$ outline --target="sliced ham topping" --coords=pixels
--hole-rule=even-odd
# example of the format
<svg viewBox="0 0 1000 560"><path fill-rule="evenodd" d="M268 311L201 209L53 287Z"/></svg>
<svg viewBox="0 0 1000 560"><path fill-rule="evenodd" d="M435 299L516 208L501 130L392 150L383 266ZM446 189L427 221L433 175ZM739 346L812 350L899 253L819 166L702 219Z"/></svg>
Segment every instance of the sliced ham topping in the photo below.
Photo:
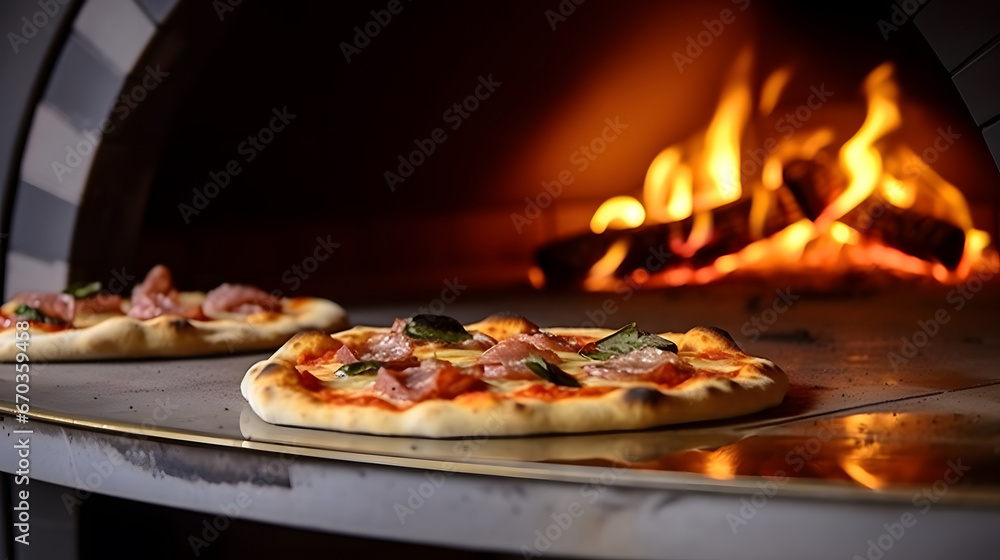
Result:
<svg viewBox="0 0 1000 560"><path fill-rule="evenodd" d="M191 318L198 318L202 316L199 306L182 306L179 301L179 294L172 282L172 277L168 268L163 265L156 265L149 272L143 282L134 287L132 293L132 306L127 315L142 320L150 319L167 314L176 314Z"/></svg>
<svg viewBox="0 0 1000 560"><path fill-rule="evenodd" d="M534 337L539 335L516 335L518 336L500 342L482 354L479 361L484 367L484 377L496 379L535 380L540 378L525 365L524 360L531 355L536 355L550 363L555 364L563 362L554 351L536 345Z"/></svg>
<svg viewBox="0 0 1000 560"><path fill-rule="evenodd" d="M376 335L369 339L359 351L358 361L376 361L381 362L393 368L398 369L416 365L417 361L413 354L413 344L407 336L396 332L389 332Z"/></svg>
<svg viewBox="0 0 1000 560"><path fill-rule="evenodd" d="M487 385L479 379L479 368L467 368L460 370L448 362L432 358L423 361L419 366L407 368L401 371L383 367L378 371L373 389L375 394L398 404L410 404L430 399L449 399L466 392L486 389Z"/></svg>
<svg viewBox="0 0 1000 560"><path fill-rule="evenodd" d="M47 316L67 323L71 323L75 316L75 300L72 295L59 293L22 291L14 295L12 300L20 302L37 310Z"/></svg>
<svg viewBox="0 0 1000 560"><path fill-rule="evenodd" d="M549 350L553 352L577 352L572 344L562 337L550 333L542 332L531 334L517 334L512 339L526 342L540 349Z"/></svg>
<svg viewBox="0 0 1000 560"><path fill-rule="evenodd" d="M682 382L694 373L693 367L681 360L675 353L661 350L651 347L647 347L614 357L600 364L584 366L583 370L591 375L614 381L646 381L674 386Z"/></svg>
<svg viewBox="0 0 1000 560"><path fill-rule="evenodd" d="M246 285L225 283L207 293L201 308L206 315L213 318L228 313L233 313L250 315L262 312L279 312L283 309L280 299L256 287Z"/></svg>
<svg viewBox="0 0 1000 560"><path fill-rule="evenodd" d="M479 349L486 350L496 345L498 341L486 333L480 332L473 332L473 341L478 343Z"/></svg>
<svg viewBox="0 0 1000 560"><path fill-rule="evenodd" d="M498 341L487 334L478 331L471 333L474 338L458 342L446 344L445 347L459 349L485 351L496 345Z"/></svg>
<svg viewBox="0 0 1000 560"><path fill-rule="evenodd" d="M338 349L335 355L335 360L339 363L344 364L348 364L355 363L359 361L357 357L353 351L345 344Z"/></svg>
<svg viewBox="0 0 1000 560"><path fill-rule="evenodd" d="M75 301L77 314L95 314L116 313L121 314L122 296L115 294L107 294L99 293L89 297Z"/></svg>

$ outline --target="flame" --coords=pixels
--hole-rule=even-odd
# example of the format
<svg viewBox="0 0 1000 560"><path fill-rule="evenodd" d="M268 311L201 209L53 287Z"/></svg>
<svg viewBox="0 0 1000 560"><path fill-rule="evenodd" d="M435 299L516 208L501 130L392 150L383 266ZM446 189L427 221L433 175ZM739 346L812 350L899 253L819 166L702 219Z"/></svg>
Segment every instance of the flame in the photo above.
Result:
<svg viewBox="0 0 1000 560"><path fill-rule="evenodd" d="M879 269L934 279L942 283L959 283L974 269L999 258L990 246L990 235L974 228L969 208L959 188L945 180L908 147L900 143L888 146L890 133L902 124L893 66L886 62L870 72L863 83L867 112L858 129L839 148L833 144L838 135L828 126L801 127L766 149L743 146L755 108L759 120L773 113L793 75L789 67L779 68L765 79L755 106L751 89L752 52L744 49L733 63L714 114L705 130L660 151L646 172L641 199L618 195L604 202L591 219L593 232L683 221L688 225L670 230L667 246L676 256L691 257L717 237L716 208L740 201L749 201L747 223L751 242L732 253L719 256L710 265L697 268L684 264L652 272L641 269L629 273L638 284L657 286L707 283L738 271L848 272L860 269ZM840 221L870 196L901 212L914 212L954 224L966 233L965 253L955 270L906 254L867 236L865 232ZM805 217L776 232L768 231L767 220L791 196L783 176L786 165L795 160L823 161L845 177L845 187L812 222ZM629 248L624 237L611 245L605 255L592 267L584 286L591 290L608 289ZM742 160L743 149L747 155L764 152L764 156Z"/></svg>
<svg viewBox="0 0 1000 560"><path fill-rule="evenodd" d="M615 241L604 256L591 267L585 284L585 288L595 290L603 288L609 280L613 279L614 274L626 257L630 245L628 239L623 238Z"/></svg>
<svg viewBox="0 0 1000 560"><path fill-rule="evenodd" d="M686 192L682 195L673 195L674 190L681 188L678 184L680 178L673 178L673 174L678 170L681 154L680 150L672 147L664 150L659 154L654 159L647 172L644 184L644 206L648 211L649 216L653 219L660 222L676 221L691 214L690 176L688 173ZM669 200L668 204L663 204L663 200ZM673 202L675 198L679 198L677 202Z"/></svg>
<svg viewBox="0 0 1000 560"><path fill-rule="evenodd" d="M905 185L891 176L884 176L880 189L880 193L884 196L889 203L897 207L905 209L912 207L916 199L916 190L907 188Z"/></svg>
<svg viewBox="0 0 1000 560"><path fill-rule="evenodd" d="M838 242L842 244L856 244L860 238L860 234L851 227L839 222L835 222L831 227L831 236Z"/></svg>
<svg viewBox="0 0 1000 560"><path fill-rule="evenodd" d="M629 196L618 196L605 201L597 210L591 220L590 227L594 233L602 233L608 229L628 229L637 227L645 221L645 210L642 204L634 198Z"/></svg>
<svg viewBox="0 0 1000 560"><path fill-rule="evenodd" d="M705 189L702 199L717 206L740 199L742 192L740 169L740 141L750 110L752 99L749 84L749 75L752 64L752 57L750 51L744 50L737 59L718 108L707 129L705 143L707 171L714 189Z"/></svg>
<svg viewBox="0 0 1000 560"><path fill-rule="evenodd" d="M792 76L791 68L787 67L783 67L771 73L765 81L762 90L758 107L760 115L765 116L771 114L777 103L784 89Z"/></svg>
<svg viewBox="0 0 1000 560"><path fill-rule="evenodd" d="M752 97L749 85L749 76L752 63L751 51L746 50L739 56L731 72L717 109L702 138L694 139L690 142L695 148L679 145L669 147L658 154L647 171L643 193L644 205L651 218L659 222L677 221L732 201L739 199L742 193L742 182L740 174L740 140L751 110Z"/></svg>
<svg viewBox="0 0 1000 560"><path fill-rule="evenodd" d="M881 153L872 145L887 133L899 126L901 120L896 101L898 89L892 78L893 68L891 64L885 63L876 68L865 80L864 88L868 98L868 115L856 134L844 144L839 153L839 161L849 176L850 182L845 192L826 208L817 220L817 225L821 227L827 226L858 205L873 192L881 175L882 167Z"/></svg>

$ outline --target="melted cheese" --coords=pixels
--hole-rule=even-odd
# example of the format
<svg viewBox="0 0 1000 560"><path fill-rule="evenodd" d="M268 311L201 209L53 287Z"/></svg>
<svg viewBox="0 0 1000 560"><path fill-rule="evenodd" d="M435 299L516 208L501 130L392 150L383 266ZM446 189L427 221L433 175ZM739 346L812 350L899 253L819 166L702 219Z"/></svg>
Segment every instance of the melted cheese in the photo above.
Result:
<svg viewBox="0 0 1000 560"><path fill-rule="evenodd" d="M590 375L583 370L586 365L601 365L604 361L587 359L574 352L555 352L563 362L556 365L574 377L585 387L613 387L617 388L646 387L655 389L663 387L651 381L634 381L612 380ZM335 362L306 366L299 366L300 369L308 371L323 383L324 387L335 391L353 393L371 388L375 384L375 372L348 377L341 377L336 374L343 364ZM414 356L421 360L433 357L450 362L457 367L471 367L476 365L483 351L479 350L448 348L433 344L420 344L415 347ZM702 358L684 351L680 357L699 371L719 373L739 364L726 360L721 361ZM512 393L534 385L551 385L540 377L537 381L531 380L483 379L499 393Z"/></svg>

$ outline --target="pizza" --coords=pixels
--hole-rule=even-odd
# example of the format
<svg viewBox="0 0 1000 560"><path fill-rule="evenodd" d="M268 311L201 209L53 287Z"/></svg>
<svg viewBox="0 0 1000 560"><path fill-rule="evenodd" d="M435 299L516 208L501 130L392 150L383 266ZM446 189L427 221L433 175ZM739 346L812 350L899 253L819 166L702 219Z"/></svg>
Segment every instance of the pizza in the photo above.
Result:
<svg viewBox="0 0 1000 560"><path fill-rule="evenodd" d="M72 286L62 293L22 291L0 306L0 361L11 361L28 346L22 333L26 325L30 336L30 358L39 361L69 361L123 358L183 357L242 351L275 349L299 331L340 329L346 327L346 313L339 305L325 299L309 297L279 298L253 286L226 283L208 292L179 292L174 286L171 273L166 266L158 265L150 270L144 280L134 287L129 298L103 291L97 282Z"/></svg>
<svg viewBox="0 0 1000 560"><path fill-rule="evenodd" d="M452 318L438 315L416 315L385 327L360 326L332 334L313 331L297 334L268 359L254 364L245 375L240 389L253 410L262 420L274 424L373 434L432 437L493 436L633 430L671 424L729 418L756 412L782 402L788 383L785 374L771 361L743 353L727 332L713 327L696 327L684 333L654 334L640 330L634 323L615 331L595 328L542 328L520 316L494 316L466 326Z"/></svg>

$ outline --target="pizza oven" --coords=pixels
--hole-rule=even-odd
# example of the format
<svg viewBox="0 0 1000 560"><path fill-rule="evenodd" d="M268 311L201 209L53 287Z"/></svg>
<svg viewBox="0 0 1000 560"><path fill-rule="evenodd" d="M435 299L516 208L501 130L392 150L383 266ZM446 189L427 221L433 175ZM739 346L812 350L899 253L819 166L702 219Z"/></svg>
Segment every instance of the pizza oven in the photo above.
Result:
<svg viewBox="0 0 1000 560"><path fill-rule="evenodd" d="M544 325L613 327L636 321L659 333L712 324L727 330L746 351L771 358L788 372L793 386L781 407L740 419L633 433L445 442L337 434L270 426L256 418L230 383L245 371L248 355L153 363L41 364L59 385L36 390L39 479L37 530L67 536L52 554L85 556L157 545L175 556L238 554L294 539L301 552L339 545L366 552L414 549L449 556L702 557L834 555L936 557L944 543L966 555L985 555L1000 504L996 304L1000 215L1000 9L987 2L889 1L807 6L787 1L475 3L426 4L402 0L306 5L251 0L17 0L0 9L11 48L3 52L2 218L4 291L61 290L70 282L100 280L106 291L126 295L156 263L167 264L181 288L206 291L226 281L253 284L280 296L319 295L343 304L355 323L384 324L422 311L472 322L496 311L521 313ZM116 544L95 541L98 519L128 520L141 514L161 521ZM321 495L356 508L369 524L330 510ZM13 476L4 475L5 517L18 500ZM564 517L587 494L605 496ZM169 407L156 391L165 386L178 395ZM12 542L8 556L28 557Z"/></svg>

